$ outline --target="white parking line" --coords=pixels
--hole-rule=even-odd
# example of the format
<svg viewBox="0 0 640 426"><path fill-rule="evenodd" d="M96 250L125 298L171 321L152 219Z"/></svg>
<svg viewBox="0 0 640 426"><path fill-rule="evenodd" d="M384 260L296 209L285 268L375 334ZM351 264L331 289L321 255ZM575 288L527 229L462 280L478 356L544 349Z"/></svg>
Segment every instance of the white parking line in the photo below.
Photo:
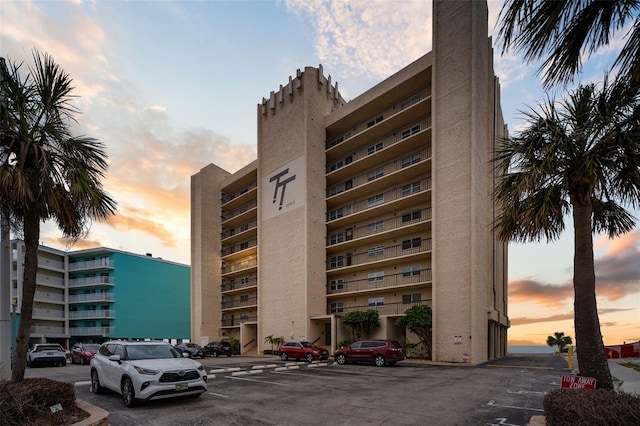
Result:
<svg viewBox="0 0 640 426"><path fill-rule="evenodd" d="M233 380L251 381L252 382L264 383L277 385L286 386L291 386L290 384L275 382L268 381L262 380L252 379L244 377L232 376L225 376L225 378Z"/></svg>
<svg viewBox="0 0 640 426"><path fill-rule="evenodd" d="M495 404L495 400L490 400L487 404L487 405L492 406L503 408L507 408L523 410L536 411L540 412L544 412L544 409L539 409L522 407L503 405Z"/></svg>
<svg viewBox="0 0 640 426"><path fill-rule="evenodd" d="M229 397L228 395L224 395L211 392L207 392L208 394L219 397L223 398L227 398Z"/></svg>
<svg viewBox="0 0 640 426"><path fill-rule="evenodd" d="M76 382L75 381L74 386L78 386L89 385L91 384L91 381L79 381L81 382Z"/></svg>
<svg viewBox="0 0 640 426"><path fill-rule="evenodd" d="M287 375L302 376L310 378L322 378L331 380L335 380L335 376L314 375L305 374L286 371L272 371L270 372L274 374Z"/></svg>

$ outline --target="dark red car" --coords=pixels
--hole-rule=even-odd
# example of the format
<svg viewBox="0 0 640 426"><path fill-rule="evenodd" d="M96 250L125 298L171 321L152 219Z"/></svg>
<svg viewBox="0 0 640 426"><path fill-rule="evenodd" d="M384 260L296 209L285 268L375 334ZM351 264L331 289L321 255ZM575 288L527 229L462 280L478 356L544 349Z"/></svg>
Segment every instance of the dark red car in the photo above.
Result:
<svg viewBox="0 0 640 426"><path fill-rule="evenodd" d="M334 358L338 364L342 365L348 362L371 362L380 367L387 365L395 365L397 362L405 359L404 353L402 348L398 342L389 340L366 340L364 341L358 341L345 348L341 348L334 353Z"/></svg>
<svg viewBox="0 0 640 426"><path fill-rule="evenodd" d="M289 359L303 359L309 362L318 359L328 359L329 353L326 349L316 346L312 343L304 341L290 341L282 344L278 350L278 353L281 359L285 361Z"/></svg>
<svg viewBox="0 0 640 426"><path fill-rule="evenodd" d="M94 343L88 343L76 342L70 351L71 363L73 364L77 363L82 365L89 364L91 360L101 345Z"/></svg>

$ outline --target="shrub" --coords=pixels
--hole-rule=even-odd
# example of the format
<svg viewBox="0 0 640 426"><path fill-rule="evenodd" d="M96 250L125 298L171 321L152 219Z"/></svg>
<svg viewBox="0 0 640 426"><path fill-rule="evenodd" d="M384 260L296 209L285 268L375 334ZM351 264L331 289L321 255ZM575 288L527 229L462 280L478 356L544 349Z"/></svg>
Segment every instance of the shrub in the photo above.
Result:
<svg viewBox="0 0 640 426"><path fill-rule="evenodd" d="M63 425L75 423L87 417L87 413L78 408L76 404L75 389L73 384L66 383L43 378L28 378L20 382L0 381L0 425L9 426L29 424L30 425ZM55 413L51 412L51 407L58 404L62 406L62 410Z"/></svg>
<svg viewBox="0 0 640 426"><path fill-rule="evenodd" d="M590 390L580 389L555 389L546 394L544 401L544 413L547 424L555 426L585 425L594 426L625 425L640 425L640 397L625 393L618 393L614 391L603 389Z"/></svg>

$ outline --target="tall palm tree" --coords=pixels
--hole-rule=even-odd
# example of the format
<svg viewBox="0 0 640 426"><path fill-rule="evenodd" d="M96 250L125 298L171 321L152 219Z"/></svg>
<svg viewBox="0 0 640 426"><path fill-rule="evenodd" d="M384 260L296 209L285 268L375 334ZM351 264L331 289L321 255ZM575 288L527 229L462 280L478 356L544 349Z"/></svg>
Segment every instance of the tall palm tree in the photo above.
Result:
<svg viewBox="0 0 640 426"><path fill-rule="evenodd" d="M571 336L565 336L563 332L555 332L553 336L548 336L546 341L547 345L552 347L556 346L558 349L558 353L562 353L564 347L573 344Z"/></svg>
<svg viewBox="0 0 640 426"><path fill-rule="evenodd" d="M503 54L511 48L523 53L527 60L545 59L539 69L543 74L544 83L547 88L557 83L564 84L570 82L575 74L582 69L581 57L585 54L589 56L603 46L609 45L610 39L629 22L633 21L631 30L625 35L626 41L613 66L620 66L621 75L630 76L635 84L640 84L640 0L620 0L598 1L594 0L572 1L542 0L507 0L501 10L498 21L499 37L503 43Z"/></svg>
<svg viewBox="0 0 640 426"><path fill-rule="evenodd" d="M640 87L621 80L609 85L606 78L602 86L588 85L580 86L557 104L550 100L525 113L526 128L515 136L506 139L496 151L495 166L500 177L496 186L496 197L502 207L495 224L499 236L504 240L527 241L553 240L558 238L564 229L564 218L571 213L574 231L574 319L578 362L581 374L597 378L597 387L612 389L612 382L603 345L596 303L593 239L593 232L606 232L611 238L629 231L635 226L635 219L624 206L637 207L640 203Z"/></svg>
<svg viewBox="0 0 640 426"><path fill-rule="evenodd" d="M72 136L70 128L78 111L71 105L72 79L56 64L51 56L33 50L34 67L29 67L24 78L21 73L22 64L0 60L0 204L16 225L20 226L24 238L25 250L23 293L20 324L16 340L12 381L23 380L30 332L37 271L37 254L41 222L53 219L67 238L77 239L85 235L91 219L105 219L116 212L116 203L103 189L101 181L107 168L107 159L103 144L92 138Z"/></svg>

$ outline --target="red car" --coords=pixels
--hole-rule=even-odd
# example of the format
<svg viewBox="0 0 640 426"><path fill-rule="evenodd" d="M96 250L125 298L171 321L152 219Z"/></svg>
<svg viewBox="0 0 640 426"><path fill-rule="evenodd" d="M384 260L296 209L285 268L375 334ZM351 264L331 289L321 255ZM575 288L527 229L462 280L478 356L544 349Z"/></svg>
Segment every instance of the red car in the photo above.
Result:
<svg viewBox="0 0 640 426"><path fill-rule="evenodd" d="M278 353L281 359L285 361L291 358L296 360L303 359L309 362L311 362L316 359L327 359L329 355L327 350L316 346L312 343L304 341L290 341L282 344L278 350Z"/></svg>
<svg viewBox="0 0 640 426"><path fill-rule="evenodd" d="M405 359L404 353L402 348L398 342L389 340L367 340L365 341L359 341L355 342L348 347L337 350L334 355L334 358L338 364L342 365L348 362L373 362L376 366L381 367L387 365L395 365L397 362Z"/></svg>
<svg viewBox="0 0 640 426"><path fill-rule="evenodd" d="M74 364L76 363L84 365L85 364L89 364L91 360L101 345L94 343L85 343L79 342L75 343L71 350L71 363Z"/></svg>

